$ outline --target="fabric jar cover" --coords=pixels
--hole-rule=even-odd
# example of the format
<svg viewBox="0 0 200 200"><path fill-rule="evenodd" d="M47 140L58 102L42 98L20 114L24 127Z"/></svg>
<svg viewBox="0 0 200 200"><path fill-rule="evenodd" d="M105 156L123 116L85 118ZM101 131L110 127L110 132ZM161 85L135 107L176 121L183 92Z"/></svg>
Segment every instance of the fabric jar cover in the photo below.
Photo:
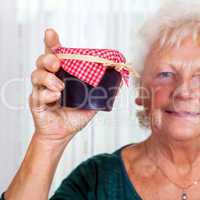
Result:
<svg viewBox="0 0 200 200"><path fill-rule="evenodd" d="M65 71L83 81L86 83L95 87L98 86L99 83L104 75L106 71L106 66L102 63L88 61L72 59L61 59L61 66ZM110 49L99 49L77 48L68 48L60 47L53 50L54 54L79 55L87 55L101 58L113 61L113 63L126 63L126 60L122 53L116 50ZM119 70L125 83L128 84L129 72L126 68L121 68L123 69Z"/></svg>
<svg viewBox="0 0 200 200"><path fill-rule="evenodd" d="M106 49L72 48L68 48L60 47L52 50L60 60L61 69L55 74L65 82L65 88L62 92L60 102L61 106L74 107L84 109L89 109L107 111L111 111L113 106L114 100L118 92L120 86L122 82L122 79L128 84L129 71L124 66L120 67L122 65L126 62L125 56L116 50ZM87 89L87 93L85 93L85 89ZM104 92L101 91L103 87ZM74 79L79 81L73 81ZM112 90L113 87L116 90Z"/></svg>

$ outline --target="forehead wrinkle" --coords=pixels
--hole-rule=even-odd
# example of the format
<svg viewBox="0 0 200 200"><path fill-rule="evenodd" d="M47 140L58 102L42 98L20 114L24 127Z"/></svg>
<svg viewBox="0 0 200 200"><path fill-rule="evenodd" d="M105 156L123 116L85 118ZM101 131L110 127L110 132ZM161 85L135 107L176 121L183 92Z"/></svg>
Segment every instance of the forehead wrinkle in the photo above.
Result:
<svg viewBox="0 0 200 200"><path fill-rule="evenodd" d="M200 59L191 60L187 60L181 59L183 60L178 59L175 59L165 62L162 63L165 64L172 66L172 68L173 68L178 71L183 71L187 69L187 70L192 71L200 70Z"/></svg>

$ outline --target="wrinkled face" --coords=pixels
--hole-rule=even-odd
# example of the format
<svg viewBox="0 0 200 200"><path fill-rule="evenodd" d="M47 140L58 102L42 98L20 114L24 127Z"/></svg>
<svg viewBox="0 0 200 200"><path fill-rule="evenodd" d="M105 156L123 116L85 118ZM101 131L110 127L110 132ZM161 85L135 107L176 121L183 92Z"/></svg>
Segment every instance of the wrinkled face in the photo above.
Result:
<svg viewBox="0 0 200 200"><path fill-rule="evenodd" d="M143 77L143 83L149 94L150 98L145 100L145 105L148 109L151 117L151 124L152 132L163 134L168 137L172 137L176 140L186 140L193 139L200 135L200 46L192 41L191 38L186 38L179 48L164 48L159 52L157 48L153 48L147 58L146 61Z"/></svg>

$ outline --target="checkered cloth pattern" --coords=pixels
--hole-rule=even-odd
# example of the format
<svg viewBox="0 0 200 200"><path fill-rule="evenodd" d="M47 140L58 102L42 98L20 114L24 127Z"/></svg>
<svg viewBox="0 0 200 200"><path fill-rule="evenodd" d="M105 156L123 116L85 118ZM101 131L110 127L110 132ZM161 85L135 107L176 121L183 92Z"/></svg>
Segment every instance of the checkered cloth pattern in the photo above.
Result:
<svg viewBox="0 0 200 200"><path fill-rule="evenodd" d="M101 63L97 63L93 62L80 60L70 59L62 59L61 62L61 66L65 71L83 81L95 87L98 86L106 71L106 67ZM83 55L96 56L112 61L116 63L125 63L126 61L125 57L118 51L117 50L105 49L97 49L77 48L68 48L60 47L52 50L56 54L70 54ZM122 68L120 71L124 81L128 84L129 71L125 68Z"/></svg>

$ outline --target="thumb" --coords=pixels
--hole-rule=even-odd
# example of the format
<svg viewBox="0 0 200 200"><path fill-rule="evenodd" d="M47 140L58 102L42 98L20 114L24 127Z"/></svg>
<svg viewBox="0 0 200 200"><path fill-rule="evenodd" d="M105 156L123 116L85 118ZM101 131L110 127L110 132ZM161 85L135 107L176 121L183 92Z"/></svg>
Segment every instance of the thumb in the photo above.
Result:
<svg viewBox="0 0 200 200"><path fill-rule="evenodd" d="M45 49L45 53L52 53L52 48L57 48L61 46L59 39L59 37L55 30L53 29L47 29L45 30L44 39Z"/></svg>

